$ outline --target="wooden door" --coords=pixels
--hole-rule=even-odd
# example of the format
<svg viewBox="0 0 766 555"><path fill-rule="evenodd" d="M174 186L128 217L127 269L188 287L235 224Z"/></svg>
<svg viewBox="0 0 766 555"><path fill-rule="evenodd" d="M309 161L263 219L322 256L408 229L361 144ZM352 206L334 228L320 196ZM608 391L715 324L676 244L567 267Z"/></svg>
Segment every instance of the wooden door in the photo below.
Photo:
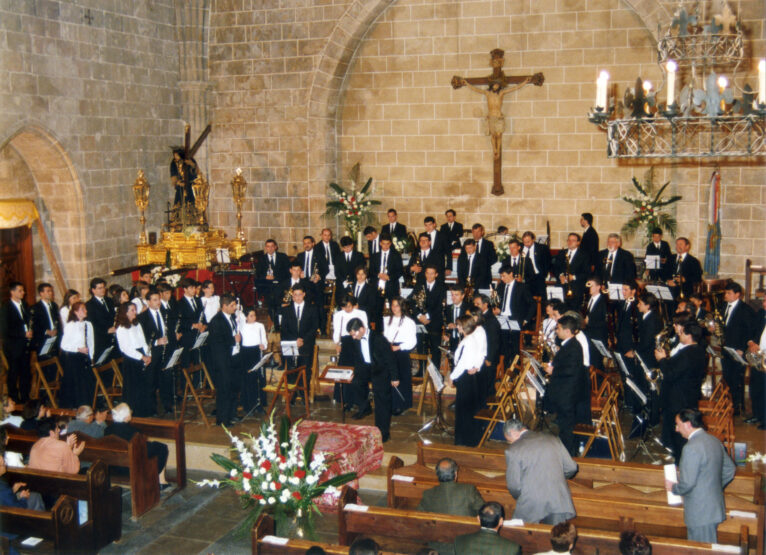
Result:
<svg viewBox="0 0 766 555"><path fill-rule="evenodd" d="M26 292L25 300L29 303L33 303L36 297L35 288L34 265L34 258L32 242L32 233L30 228L24 226L10 229L0 229L0 301L5 302L9 297L9 284L14 281L19 281L24 284Z"/></svg>

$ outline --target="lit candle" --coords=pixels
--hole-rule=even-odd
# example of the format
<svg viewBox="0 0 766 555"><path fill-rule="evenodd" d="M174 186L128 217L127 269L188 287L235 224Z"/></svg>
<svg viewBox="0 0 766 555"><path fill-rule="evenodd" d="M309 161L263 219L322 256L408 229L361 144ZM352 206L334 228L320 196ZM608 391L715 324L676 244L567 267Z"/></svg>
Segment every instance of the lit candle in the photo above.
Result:
<svg viewBox="0 0 766 555"><path fill-rule="evenodd" d="M758 65L758 73L759 85L758 102L762 105L766 104L766 59L761 59Z"/></svg>
<svg viewBox="0 0 766 555"><path fill-rule="evenodd" d="M666 65L667 73L667 85L668 89L667 96L667 108L669 111L674 102L674 97L675 81L677 66L675 62L671 60L669 60Z"/></svg>
<svg viewBox="0 0 766 555"><path fill-rule="evenodd" d="M607 99L607 91L609 75L607 71L601 71L598 78L597 83L597 88L596 107L606 109Z"/></svg>
<svg viewBox="0 0 766 555"><path fill-rule="evenodd" d="M242 174L242 169L238 167L236 170L236 174L237 176L241 176Z"/></svg>
<svg viewBox="0 0 766 555"><path fill-rule="evenodd" d="M724 92L728 84L728 80L723 76L719 76L717 82L721 96L720 103L720 108L723 113L726 109L726 103L723 97Z"/></svg>

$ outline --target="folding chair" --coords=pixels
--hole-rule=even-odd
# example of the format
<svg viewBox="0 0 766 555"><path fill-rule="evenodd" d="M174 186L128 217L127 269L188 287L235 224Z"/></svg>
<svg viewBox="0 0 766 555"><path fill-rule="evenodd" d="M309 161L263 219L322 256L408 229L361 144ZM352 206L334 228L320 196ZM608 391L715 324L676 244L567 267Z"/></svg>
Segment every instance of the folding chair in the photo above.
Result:
<svg viewBox="0 0 766 555"><path fill-rule="evenodd" d="M427 368L428 354L410 352L410 361L416 361L424 374L420 377L412 377L413 390L416 386L420 386L417 415L422 415L424 404L430 388L431 396L430 402L434 412L437 408L436 391L431 379L428 373Z"/></svg>
<svg viewBox="0 0 766 555"><path fill-rule="evenodd" d="M506 421L513 415L522 416L522 410L520 406L520 398L519 393L524 386L528 365L522 367L520 372L513 380L509 387L503 392L498 391L499 397L493 405L494 406L479 410L473 417L478 420L487 421L487 427L477 447L481 447L484 443L491 435L497 423Z"/></svg>
<svg viewBox="0 0 766 555"><path fill-rule="evenodd" d="M607 437L608 419L616 419L617 412L616 410L617 392L614 390L605 403L599 418L590 425L586 424L577 424L574 429L573 434L589 438L580 456L584 457L590 449L597 437Z"/></svg>
<svg viewBox="0 0 766 555"><path fill-rule="evenodd" d="M319 380L319 373L318 358L319 346L315 343L313 351L312 361L312 365L311 382L309 385L310 402L313 403L316 395L318 394L320 385Z"/></svg>
<svg viewBox="0 0 766 555"><path fill-rule="evenodd" d="M293 369L284 371L279 381L276 385L268 385L263 388L264 392L275 394L267 412L270 416L275 408L277 400L281 397L284 401L287 415L292 422L291 411L291 402L293 397L297 391L303 391L303 399L305 406L305 418L309 418L310 414L308 396L308 386L306 376L306 366L299 366ZM295 379L291 384L289 378L295 376Z"/></svg>
<svg viewBox="0 0 766 555"><path fill-rule="evenodd" d="M96 386L94 392L92 407L95 410L99 393L103 396L110 411L113 409L112 399L122 396L123 384L123 377L119 368L123 358L113 359L106 363L98 367L94 366L93 370L96 382ZM109 388L106 386L101 376L107 372L112 371L112 376Z"/></svg>
<svg viewBox="0 0 766 555"><path fill-rule="evenodd" d="M210 427L210 423L204 410L203 403L204 400L215 399L215 388L213 384L208 371L204 362L196 364L192 364L187 368L182 368L182 372L186 383L183 398L181 409L181 420L185 419L187 400L190 394L191 395L205 424L206 427ZM201 373L200 382L200 386L195 388L193 379L197 373Z"/></svg>
<svg viewBox="0 0 766 555"><path fill-rule="evenodd" d="M32 361L32 368L34 373L33 377L32 392L38 399L40 389L44 389L53 408L59 408L55 397L61 386L61 379L63 376L63 370L57 357L51 357L41 362L33 354ZM49 382L45 375L45 369L52 366L55 367L55 373L53 379Z"/></svg>

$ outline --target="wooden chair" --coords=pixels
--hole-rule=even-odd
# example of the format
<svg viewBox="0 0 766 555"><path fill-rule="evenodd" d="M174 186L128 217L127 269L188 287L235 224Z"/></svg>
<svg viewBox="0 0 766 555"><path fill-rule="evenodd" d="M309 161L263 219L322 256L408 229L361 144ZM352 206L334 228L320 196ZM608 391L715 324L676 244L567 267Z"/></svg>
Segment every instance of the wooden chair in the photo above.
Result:
<svg viewBox="0 0 766 555"><path fill-rule="evenodd" d="M311 380L309 386L310 403L313 403L316 395L318 395L320 386L319 379L320 372L319 371L318 355L319 351L319 346L315 343L313 351L312 360L312 367Z"/></svg>
<svg viewBox="0 0 766 555"><path fill-rule="evenodd" d="M310 418L310 413L308 395L308 386L306 376L306 366L299 366L293 369L283 371L282 375L279 381L276 385L268 385L263 388L264 392L275 394L268 408L267 414L271 415L275 407L277 401L280 397L284 400L285 408L288 417L292 422L291 411L291 402L294 395L299 391L303 391L303 399L305 406L305 418ZM292 377L296 378L293 380L288 380Z"/></svg>
<svg viewBox="0 0 766 555"><path fill-rule="evenodd" d="M123 377L120 370L120 365L123 359L113 359L103 365L92 367L96 382L92 404L92 408L95 409L99 393L103 396L110 411L114 409L112 399L122 396L123 386ZM113 372L109 388L106 386L101 376L109 371Z"/></svg>
<svg viewBox="0 0 766 555"><path fill-rule="evenodd" d="M53 409L58 407L56 397L61 387L61 380L63 376L63 370L59 361L58 357L52 357L43 361L39 361L36 356L32 356L32 368L34 373L33 378L32 391L38 398L40 389L45 391ZM49 382L45 375L45 369L52 366L56 368L54 378Z"/></svg>
<svg viewBox="0 0 766 555"><path fill-rule="evenodd" d="M420 386L417 414L419 417L423 411L423 407L430 390L431 395L430 400L431 407L435 412L437 409L436 390L432 381L427 371L427 367L428 355L419 353L410 352L410 361L416 361L424 374L420 377L412 377L413 390L416 386Z"/></svg>
<svg viewBox="0 0 766 555"><path fill-rule="evenodd" d="M181 420L185 419L187 400L191 394L206 427L210 427L210 423L204 410L203 403L204 400L215 399L215 388L211 379L208 371L204 362L196 364L192 364L187 368L181 368L183 373L186 385L185 386L180 416ZM193 378L200 373L200 386L195 388Z"/></svg>
<svg viewBox="0 0 766 555"><path fill-rule="evenodd" d="M608 420L616 418L617 414L616 408L617 398L617 394L614 390L605 403L600 416L592 425L582 424L577 424L574 429L574 434L577 435L587 437L588 439L580 456L584 457L593 445L595 439L600 437L605 438L609 441L610 451L614 459L616 454L612 451L612 443L608 436L613 428L613 425L608 423Z"/></svg>
<svg viewBox="0 0 766 555"><path fill-rule="evenodd" d="M521 370L513 381L511 385L500 398L494 408L488 407L477 412L473 418L487 422L487 426L478 445L480 448L491 435L494 430L496 424L504 422L514 415L522 417L523 410L520 406L520 393L525 385L526 372L528 371L528 364L522 366Z"/></svg>

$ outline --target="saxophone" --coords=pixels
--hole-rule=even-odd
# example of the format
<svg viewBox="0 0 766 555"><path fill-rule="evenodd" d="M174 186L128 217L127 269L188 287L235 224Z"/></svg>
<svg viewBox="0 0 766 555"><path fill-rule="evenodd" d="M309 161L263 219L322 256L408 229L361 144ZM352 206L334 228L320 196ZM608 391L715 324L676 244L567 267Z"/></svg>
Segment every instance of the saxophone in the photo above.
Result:
<svg viewBox="0 0 766 555"><path fill-rule="evenodd" d="M312 266L311 281L317 283L320 281L321 277L319 274L318 269L318 264L316 260L316 257L312 257Z"/></svg>
<svg viewBox="0 0 766 555"><path fill-rule="evenodd" d="M422 266L422 261L419 249L413 255L413 262L410 266ZM413 288L417 284L417 276L414 272L410 271L411 276L410 277L410 283Z"/></svg>

